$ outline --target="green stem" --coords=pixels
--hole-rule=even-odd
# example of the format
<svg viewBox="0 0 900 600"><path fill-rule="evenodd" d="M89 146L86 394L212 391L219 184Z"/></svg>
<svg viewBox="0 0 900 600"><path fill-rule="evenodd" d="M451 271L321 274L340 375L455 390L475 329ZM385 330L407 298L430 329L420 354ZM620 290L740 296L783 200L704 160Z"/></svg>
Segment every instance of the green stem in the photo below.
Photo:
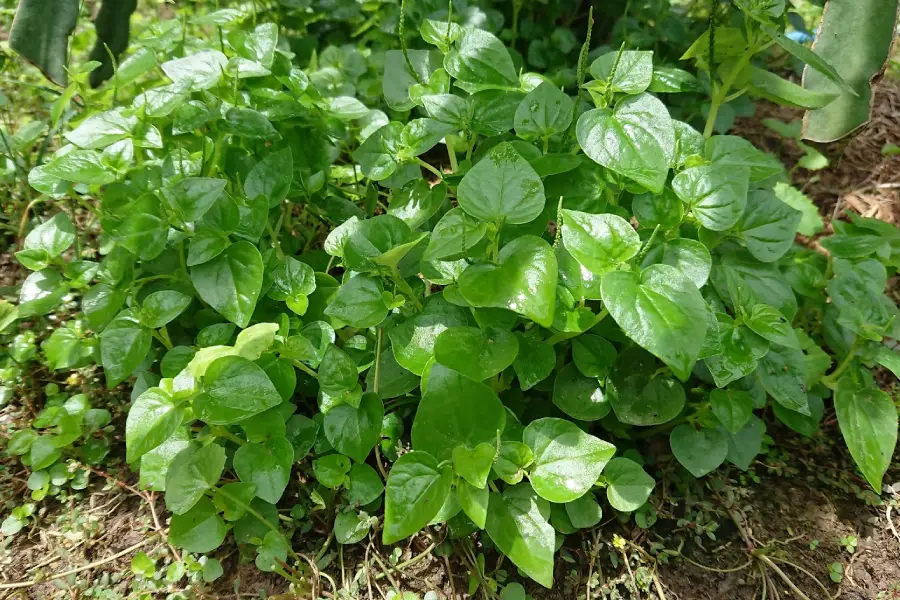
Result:
<svg viewBox="0 0 900 600"><path fill-rule="evenodd" d="M651 247L660 229L660 224L657 224L654 229L650 237L644 245L641 250L637 257L636 263L639 267L643 259Z"/></svg>
<svg viewBox="0 0 900 600"><path fill-rule="evenodd" d="M713 90L710 108L703 134L705 138L711 137L715 126L715 121L720 107L728 97L728 93L736 78L749 62L756 50L751 48L742 55L732 68L724 80L722 86L718 89L713 82Z"/></svg>
<svg viewBox="0 0 900 600"><path fill-rule="evenodd" d="M549 136L547 136L543 138L543 145L542 152L544 155L548 154L549 146Z"/></svg>
<svg viewBox="0 0 900 600"><path fill-rule="evenodd" d="M380 358L382 350L383 328L379 328L377 334L377 341L375 363L375 370L373 388L374 393L378 394L380 382Z"/></svg>
<svg viewBox="0 0 900 600"><path fill-rule="evenodd" d="M391 273L391 277L395 284L403 293L406 296L412 301L417 310L422 311L423 306L420 300L419 300L409 284L404 280L396 266L393 266Z"/></svg>
<svg viewBox="0 0 900 600"><path fill-rule="evenodd" d="M604 308L597 314L592 322L584 331L578 332L563 332L555 334L549 338L548 337L547 344L554 345L558 343L578 336L590 330L598 324L610 313Z"/></svg>
<svg viewBox="0 0 900 600"><path fill-rule="evenodd" d="M292 548L290 543L276 526L266 519L258 512L233 495L225 491L220 486L216 491L233 503L243 508L246 512L259 520L269 529L282 539L283 543L294 560L299 562L301 558ZM206 491L207 495L214 497L214 491Z"/></svg>
<svg viewBox="0 0 900 600"><path fill-rule="evenodd" d="M421 84L422 82L418 73L414 68L409 56L405 36L405 12L406 0L401 0L401 1L398 29L398 36L404 58L411 75L412 75L417 83Z"/></svg>
<svg viewBox="0 0 900 600"><path fill-rule="evenodd" d="M318 380L318 374L313 370L298 360L291 360L292 364L297 368L306 373L312 377Z"/></svg>
<svg viewBox="0 0 900 600"><path fill-rule="evenodd" d="M833 389L840 376L850 365L855 358L863 339L857 335L847 354L844 359L840 362L837 368L833 372L822 379L822 384L829 388Z"/></svg>
<svg viewBox="0 0 900 600"><path fill-rule="evenodd" d="M448 155L450 161L451 173L455 173L458 169L458 165L454 145L450 137L446 137L445 139Z"/></svg>
<svg viewBox="0 0 900 600"><path fill-rule="evenodd" d="M173 347L170 341L162 336L159 332L155 331L151 331L151 335L161 343L168 350L172 350Z"/></svg>
<svg viewBox="0 0 900 600"><path fill-rule="evenodd" d="M435 175L439 178L443 179L443 174L437 169L423 160L417 157L415 160L418 164L426 169Z"/></svg>
<svg viewBox="0 0 900 600"><path fill-rule="evenodd" d="M237 436L226 429L224 427L216 426L212 430L217 437L221 437L229 440L239 445L246 445L247 441Z"/></svg>

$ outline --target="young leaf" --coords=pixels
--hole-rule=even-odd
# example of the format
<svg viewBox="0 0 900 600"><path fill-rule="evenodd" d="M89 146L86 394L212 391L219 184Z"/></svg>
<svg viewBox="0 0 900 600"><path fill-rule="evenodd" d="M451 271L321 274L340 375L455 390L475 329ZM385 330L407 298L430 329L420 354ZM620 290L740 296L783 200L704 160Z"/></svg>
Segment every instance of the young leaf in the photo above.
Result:
<svg viewBox="0 0 900 600"><path fill-rule="evenodd" d="M726 438L718 429L697 429L691 424L682 424L673 429L670 435L670 446L675 457L688 471L696 477L701 477L716 469L726 458L728 450L728 444Z"/></svg>
<svg viewBox="0 0 900 600"><path fill-rule="evenodd" d="M504 430L506 422L506 412L498 397L490 387L469 378L440 364L435 364L430 371L424 393L417 409L411 432L413 449L426 452L439 460L450 459L454 448L461 444L474 448L481 443L495 443L498 433Z"/></svg>
<svg viewBox="0 0 900 600"><path fill-rule="evenodd" d="M240 446L234 455L233 462L234 469L240 479L245 482L255 484L255 495L272 504L278 503L290 479L291 466L294 461L294 449L290 442L283 437L273 437L262 443L250 443Z"/></svg>
<svg viewBox="0 0 900 600"><path fill-rule="evenodd" d="M456 446L453 450L452 455L453 466L457 474L476 488L485 488L488 476L497 454L496 446L485 442L478 444L472 451L465 445Z"/></svg>
<svg viewBox="0 0 900 600"><path fill-rule="evenodd" d="M839 381L834 400L840 430L854 460L866 479L877 493L881 492L883 476L889 467L896 444L898 428L897 410L890 396L884 392L873 387L860 388L848 375Z"/></svg>
<svg viewBox="0 0 900 600"><path fill-rule="evenodd" d="M446 467L439 468L437 459L425 452L413 451L403 455L394 464L389 474L385 490L385 504L384 527L382 539L383 544L392 544L416 533L431 521L440 509L451 490L452 470Z"/></svg>
<svg viewBox="0 0 900 600"><path fill-rule="evenodd" d="M215 258L205 263L192 267L190 273L192 282L201 298L223 316L242 328L248 325L262 287L263 275L263 260L257 248L247 241L240 241L230 246Z"/></svg>
<svg viewBox="0 0 900 600"><path fill-rule="evenodd" d="M358 409L348 404L341 404L334 407L325 414L324 423L325 436L335 449L360 463L364 462L366 458L379 439L384 412L383 404L379 396L373 393L367 393L362 396Z"/></svg>
<svg viewBox="0 0 900 600"><path fill-rule="evenodd" d="M184 416L184 410L172 402L168 394L160 388L151 388L140 395L129 410L126 422L125 434L127 462L132 463L170 438L181 423Z"/></svg>
<svg viewBox="0 0 900 600"><path fill-rule="evenodd" d="M556 279L558 268L554 252L547 242L535 236L527 235L517 238L503 247L497 256L497 264L482 263L469 266L459 278L459 291L470 304L477 307L505 308L523 315L546 327L552 325L556 293Z"/></svg>
<svg viewBox="0 0 900 600"><path fill-rule="evenodd" d="M456 42L456 48L446 54L443 62L445 70L454 78L467 83L497 86L518 86L518 78L511 56L501 41L494 35L484 30L472 28L462 28Z"/></svg>
<svg viewBox="0 0 900 600"><path fill-rule="evenodd" d="M605 466L615 452L615 447L611 444L585 433L572 422L555 418L542 418L534 421L527 426L524 433L523 440L534 452L534 466L531 475L531 481L535 491L542 497L552 502L562 503L574 500L586 493L596 481Z"/></svg>
<svg viewBox="0 0 900 600"><path fill-rule="evenodd" d="M546 138L556 133L565 131L571 122L573 111L573 102L566 94L547 82L542 82L539 86L527 94L518 107L515 114L515 126L516 134L526 139L537 138Z"/></svg>
<svg viewBox="0 0 900 600"><path fill-rule="evenodd" d="M549 502L538 496L528 485L522 484L506 489L503 494L490 493L485 529L493 542L515 565L530 577L548 589L553 586L553 556L555 548L555 532L548 522L550 514Z"/></svg>
<svg viewBox="0 0 900 600"><path fill-rule="evenodd" d="M666 108L658 99L646 93L635 96L630 96L618 103L614 109L605 108L591 110L581 115L578 121L576 131L577 138L586 155L594 161L615 172L631 179L654 193L662 192L675 149L675 134L671 119Z"/></svg>
<svg viewBox="0 0 900 600"><path fill-rule="evenodd" d="M655 484L654 479L637 463L627 458L617 457L609 461L604 470L603 474L607 481L607 498L611 506L617 510L625 512L632 512L636 510L646 502Z"/></svg>
<svg viewBox="0 0 900 600"><path fill-rule="evenodd" d="M652 265L638 275L632 272L619 271L606 274L602 280L602 294L607 308L615 321L630 338L668 364L679 378L686 381L704 343L707 325L705 304L696 285L677 269L668 265Z"/></svg>
<svg viewBox="0 0 900 600"><path fill-rule="evenodd" d="M747 203L749 176L749 171L746 167L718 164L688 168L676 175L672 182L672 188L681 200L685 202L703 226L713 231L725 231L738 223Z"/></svg>
<svg viewBox="0 0 900 600"><path fill-rule="evenodd" d="M260 366L241 356L222 356L212 361L207 368L203 380L205 393L194 401L194 409L197 416L210 424L228 425L236 423L269 409L281 403L282 399L272 382Z"/></svg>
<svg viewBox="0 0 900 600"><path fill-rule="evenodd" d="M640 51L628 50L622 52L614 51L603 54L594 60L590 67L590 73L597 80L608 81L611 91L629 94L638 94L645 91L650 85L654 75L652 51ZM613 75L611 81L609 75Z"/></svg>
<svg viewBox="0 0 900 600"><path fill-rule="evenodd" d="M482 160L466 173L459 185L457 192L459 206L470 215L483 221L496 223L523 224L535 220L543 211L545 204L544 188L540 178L529 163L516 150L509 142L503 142L493 147Z"/></svg>
<svg viewBox="0 0 900 600"><path fill-rule="evenodd" d="M565 209L561 211L562 223L562 240L571 255L594 274L602 275L613 270L636 255L640 249L641 243L639 235L624 218L611 214L592 214Z"/></svg>
<svg viewBox="0 0 900 600"><path fill-rule="evenodd" d="M465 515L469 517L475 525L483 530L486 524L490 492L486 485L480 488L472 485L467 480L461 480L457 482L457 494L459 503Z"/></svg>

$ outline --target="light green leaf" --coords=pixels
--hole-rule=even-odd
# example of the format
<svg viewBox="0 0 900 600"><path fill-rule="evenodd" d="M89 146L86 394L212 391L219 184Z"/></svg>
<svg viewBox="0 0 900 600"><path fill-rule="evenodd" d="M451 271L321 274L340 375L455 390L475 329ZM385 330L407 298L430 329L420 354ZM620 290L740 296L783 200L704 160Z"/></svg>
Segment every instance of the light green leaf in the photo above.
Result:
<svg viewBox="0 0 900 600"><path fill-rule="evenodd" d="M544 189L540 178L528 162L516 150L509 142L503 142L493 147L482 160L466 173L459 185L457 192L459 206L471 216L486 222L513 224L524 224L532 221L540 215L545 205Z"/></svg>
<svg viewBox="0 0 900 600"><path fill-rule="evenodd" d="M695 429L691 424L682 424L673 429L670 435L670 443L672 451L677 460L692 474L699 478L716 469L726 458L728 450L728 444L726 438L718 429Z"/></svg>
<svg viewBox="0 0 900 600"><path fill-rule="evenodd" d="M703 226L713 231L725 231L738 223L747 203L749 176L749 170L741 166L718 164L692 167L677 174L672 182L672 188L681 200L686 203Z"/></svg>
<svg viewBox="0 0 900 600"><path fill-rule="evenodd" d="M654 479L644 471L641 465L627 458L617 457L609 461L605 468L603 473L608 485L606 494L611 506L617 510L625 512L631 512L636 510L646 502L655 484Z"/></svg>
<svg viewBox="0 0 900 600"><path fill-rule="evenodd" d="M246 327L254 310L262 286L263 274L263 263L261 255L254 245L246 241L240 241L230 246L215 258L207 262L191 268L191 279L200 297L224 317L241 327Z"/></svg>
<svg viewBox="0 0 900 600"><path fill-rule="evenodd" d="M242 481L256 485L255 494L267 502L274 504L279 501L290 479L291 466L294 461L294 449L290 442L284 437L273 437L261 443L250 443L240 446L235 453L233 459L233 468Z"/></svg>
<svg viewBox="0 0 900 600"><path fill-rule="evenodd" d="M180 425L184 416L184 409L173 403L168 393L159 388L151 388L140 395L129 410L126 422L125 434L127 462L132 463L168 440Z"/></svg>
<svg viewBox="0 0 900 600"><path fill-rule="evenodd" d="M527 485L523 484L506 489L503 494L490 493L485 529L493 542L517 567L530 577L548 589L553 586L553 556L555 548L555 534L553 528L549 523L550 509L549 503L538 495Z"/></svg>
<svg viewBox="0 0 900 600"><path fill-rule="evenodd" d="M898 427L897 410L891 397L886 393L873 387L859 388L848 375L839 381L834 400L840 430L854 460L866 479L877 493L881 493L882 479L889 466L896 446Z"/></svg>
<svg viewBox="0 0 900 600"><path fill-rule="evenodd" d="M382 539L383 544L392 544L416 533L431 521L440 509L451 490L452 478L452 470L446 467L440 468L436 459L426 452L414 451L402 455L394 464L389 474L385 490L385 506L384 527Z"/></svg>
<svg viewBox="0 0 900 600"><path fill-rule="evenodd" d="M591 214L573 210L563 209L561 213L562 219L562 239L568 252L594 274L601 275L613 270L636 255L640 249L641 243L639 235L627 221L619 216L611 214Z"/></svg>

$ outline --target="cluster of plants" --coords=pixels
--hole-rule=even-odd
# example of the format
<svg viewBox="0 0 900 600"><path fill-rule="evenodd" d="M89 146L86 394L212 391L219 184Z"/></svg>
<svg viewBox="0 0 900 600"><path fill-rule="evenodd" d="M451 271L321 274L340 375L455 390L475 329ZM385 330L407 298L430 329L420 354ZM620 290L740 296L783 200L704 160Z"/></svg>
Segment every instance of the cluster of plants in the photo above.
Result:
<svg viewBox="0 0 900 600"><path fill-rule="evenodd" d="M768 417L810 437L832 407L851 455L877 495L897 441L897 407L872 378L876 364L898 373L899 310L883 290L900 264L900 229L849 213L815 249L805 242L824 228L813 203L791 185L780 162L740 137L715 134L718 111L745 94L816 110L837 95L811 91L767 71L761 59L776 47L847 87L827 61L785 35L784 3L758 1L714 18L675 66L670 55L626 46L591 52L591 15L584 42L525 21L502 34L513 47L528 35L527 65L541 69L547 43L570 61L550 77L529 71L500 38L445 7L441 21L399 7L397 48L359 51L351 45L322 48L302 67L278 27L233 8L149 25L102 88L88 87L93 62L70 71L70 82L53 106L51 128L60 125L60 142L36 164L23 163L44 207L15 256L28 271L16 306L4 304L0 331L12 332L2 375L7 401L15 396L16 376L37 354L34 333L15 329L77 300L80 313L40 342L44 365L62 373L100 363L107 387L131 384L124 457L144 489L165 492L169 543L190 553L209 553L231 538L245 557L303 587L309 565L291 543L296 533L331 531L338 544L357 544L376 531L384 544L395 544L435 524L456 540L477 533L541 586L553 586L554 554L567 535L599 524L605 510L648 526L654 520L652 472L672 457L650 451L646 442L666 438L682 479L701 478L727 462L746 471L761 449ZM44 406L30 426L11 433L6 449L30 468L34 499L84 473L64 462L101 463L109 452L110 412L79 395L47 389ZM101 225L99 239L88 241L72 217Z"/></svg>

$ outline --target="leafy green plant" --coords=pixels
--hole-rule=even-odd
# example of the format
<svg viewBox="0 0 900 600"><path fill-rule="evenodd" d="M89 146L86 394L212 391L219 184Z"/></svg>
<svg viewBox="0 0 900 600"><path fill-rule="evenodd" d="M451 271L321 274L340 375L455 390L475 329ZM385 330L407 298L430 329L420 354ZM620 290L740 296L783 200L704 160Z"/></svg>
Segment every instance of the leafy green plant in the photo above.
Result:
<svg viewBox="0 0 900 600"><path fill-rule="evenodd" d="M369 71L343 48L300 69L275 25L233 22L223 10L199 18L199 30L177 21L157 23L117 69L113 88L85 95L86 110L63 133L67 142L28 174L32 186L50 199L82 201L101 223L105 240L101 261L82 259L71 219L57 211L33 229L17 258L33 272L23 284L16 318L46 316L73 290L80 295L85 328L67 327L45 353L62 370L99 357L109 388L131 381L134 397L125 425L126 461L140 472L140 486L165 493L170 543L191 553L213 552L231 534L246 558L300 586L309 566L290 541L296 533L323 524L340 544L354 544L379 531L382 543L391 545L441 523L456 540L481 531L523 574L551 588L558 537L598 525L605 510L652 526L654 469L675 469L688 482L729 463L746 472L762 447L768 412L789 428L811 437L832 405L850 454L877 493L897 442L897 406L872 378L871 366L897 370L898 309L883 292L900 259L900 230L857 214L833 223L834 235L818 240L828 255L795 243L795 234L822 226L799 210L780 161L737 136L713 135L717 110L743 92L802 105L826 102L750 63L775 43L840 82L828 63L782 34L782 4L744 7L742 28L713 24L685 55L708 73L712 96L704 133L672 115L657 94L695 96L699 79L687 71L656 64L654 52L621 48L588 59L589 43L581 47L571 96L541 75L520 70L501 38L453 18L418 22L423 48L410 48L402 24L398 48L383 53L383 110L369 108L352 94ZM473 585L498 586L493 578L472 554ZM673 460L648 450L645 438L668 438ZM705 519L699 531L714 539L716 524ZM146 576L154 566L141 558L136 569Z"/></svg>

